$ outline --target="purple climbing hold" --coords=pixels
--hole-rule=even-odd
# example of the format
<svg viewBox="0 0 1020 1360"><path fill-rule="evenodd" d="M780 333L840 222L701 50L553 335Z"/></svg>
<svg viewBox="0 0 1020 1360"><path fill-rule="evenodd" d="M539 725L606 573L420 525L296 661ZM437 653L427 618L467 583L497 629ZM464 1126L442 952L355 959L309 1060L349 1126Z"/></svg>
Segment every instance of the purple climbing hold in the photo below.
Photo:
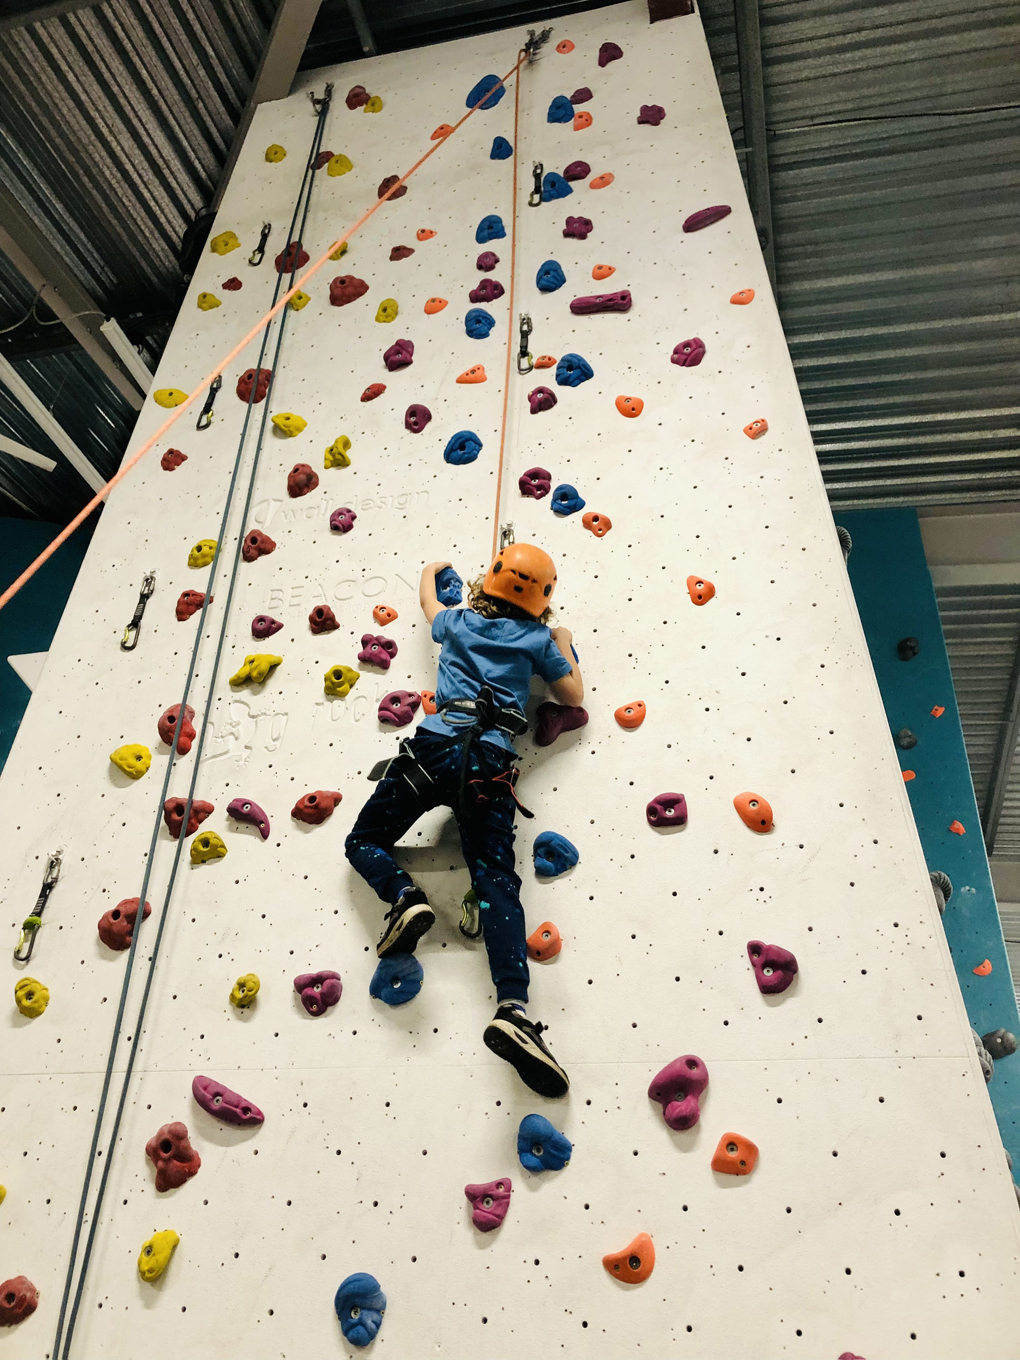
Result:
<svg viewBox="0 0 1020 1360"><path fill-rule="evenodd" d="M637 119L637 123L658 126L665 116L665 111L663 107L658 105L641 105Z"/></svg>
<svg viewBox="0 0 1020 1360"><path fill-rule="evenodd" d="M235 820L255 826L264 841L268 839L270 834L270 824L267 815L259 805L250 800L242 798L235 798L227 806L227 814Z"/></svg>
<svg viewBox="0 0 1020 1360"><path fill-rule="evenodd" d="M779 946L767 944L757 940L748 941L747 949L755 974L756 981L760 992L767 995L774 995L784 992L792 983L795 976L798 972L798 963L793 953Z"/></svg>
<svg viewBox="0 0 1020 1360"><path fill-rule="evenodd" d="M579 240L586 240L593 228L591 219L579 216L568 216L562 234L566 238L575 238Z"/></svg>
<svg viewBox="0 0 1020 1360"><path fill-rule="evenodd" d="M221 1122L240 1127L258 1126L264 1122L265 1115L255 1104L214 1079L196 1074L192 1084L192 1093L196 1103L208 1113Z"/></svg>
<svg viewBox="0 0 1020 1360"><path fill-rule="evenodd" d="M685 367L699 366L705 356L706 347L703 341L697 336L677 343L672 352L671 363Z"/></svg>
<svg viewBox="0 0 1020 1360"><path fill-rule="evenodd" d="M688 814L685 796L679 793L668 792L656 796L646 805L646 819L651 826L658 827L685 826L688 819Z"/></svg>
<svg viewBox="0 0 1020 1360"><path fill-rule="evenodd" d="M593 93L589 87L579 87L570 97L571 104L575 106L584 103L589 102L593 97Z"/></svg>
<svg viewBox="0 0 1020 1360"><path fill-rule="evenodd" d="M598 64L600 68L603 68L611 62L622 58L623 52L619 45L613 42L606 41L600 47L598 57Z"/></svg>
<svg viewBox="0 0 1020 1360"><path fill-rule="evenodd" d="M629 290L620 290L616 292L577 298L570 302L570 311L575 314L590 314L606 312L625 312L630 310L632 303L632 298Z"/></svg>
<svg viewBox="0 0 1020 1360"><path fill-rule="evenodd" d="M294 977L294 988L301 999L301 1003L308 1013L314 1016L320 1016L340 1000L342 993L342 982L339 974L331 970L322 970Z"/></svg>
<svg viewBox="0 0 1020 1360"><path fill-rule="evenodd" d="M589 164L582 160L578 160L569 164L563 171L563 178L568 181L574 181L587 178L591 172L591 168Z"/></svg>
<svg viewBox="0 0 1020 1360"><path fill-rule="evenodd" d="M522 496L538 500L543 498L549 494L552 486L551 475L546 469L536 466L525 471L519 479L519 488Z"/></svg>
<svg viewBox="0 0 1020 1360"><path fill-rule="evenodd" d="M378 722L400 728L410 724L421 703L420 693L398 690L385 695L378 705Z"/></svg>
<svg viewBox="0 0 1020 1360"><path fill-rule="evenodd" d="M700 1116L699 1101L709 1082L708 1070L702 1060L694 1055L683 1055L664 1067L653 1080L648 1089L648 1097L662 1106L664 1122L674 1131L690 1130L698 1123Z"/></svg>
<svg viewBox="0 0 1020 1360"><path fill-rule="evenodd" d="M489 1232L499 1227L506 1217L512 1191L512 1182L508 1176L497 1180L482 1184L470 1184L464 1187L464 1193L472 1207L472 1223L482 1232Z"/></svg>
<svg viewBox="0 0 1020 1360"><path fill-rule="evenodd" d="M382 635L364 634L361 640L362 649L358 654L358 661L377 666L384 670L388 670L392 660L397 654L398 648L396 643Z"/></svg>
<svg viewBox="0 0 1020 1360"><path fill-rule="evenodd" d="M356 512L347 507L340 507L330 515L330 529L345 534L350 532L357 517Z"/></svg>
<svg viewBox="0 0 1020 1360"><path fill-rule="evenodd" d="M405 411L404 424L406 429L415 434L421 433L432 419L432 414L428 408L420 404L413 404Z"/></svg>
<svg viewBox="0 0 1020 1360"><path fill-rule="evenodd" d="M384 351L383 360L388 371L393 372L409 366L413 363L414 343L408 339L399 339Z"/></svg>
<svg viewBox="0 0 1020 1360"><path fill-rule="evenodd" d="M732 210L729 205L716 205L698 211L690 215L684 222L682 227L683 233L691 233L702 229L721 220L730 214Z"/></svg>
<svg viewBox="0 0 1020 1360"><path fill-rule="evenodd" d="M469 298L472 303L489 302L499 299L504 295L504 287L499 281L490 279L483 279L479 284L469 292Z"/></svg>
<svg viewBox="0 0 1020 1360"><path fill-rule="evenodd" d="M488 251L484 251L477 256L476 266L478 270L484 272L490 272L499 264L499 258L494 252Z"/></svg>
<svg viewBox="0 0 1020 1360"><path fill-rule="evenodd" d="M529 405L531 414L543 412L552 409L557 403L556 395L547 387L539 386L528 394Z"/></svg>
<svg viewBox="0 0 1020 1360"><path fill-rule="evenodd" d="M537 724L534 736L535 744L542 747L550 745L563 733L583 728L589 722L589 715L583 707L562 705L551 702L543 702L537 709Z"/></svg>
<svg viewBox="0 0 1020 1360"><path fill-rule="evenodd" d="M267 614L259 614L254 617L251 624L252 636L257 639L264 640L282 629L284 625Z"/></svg>

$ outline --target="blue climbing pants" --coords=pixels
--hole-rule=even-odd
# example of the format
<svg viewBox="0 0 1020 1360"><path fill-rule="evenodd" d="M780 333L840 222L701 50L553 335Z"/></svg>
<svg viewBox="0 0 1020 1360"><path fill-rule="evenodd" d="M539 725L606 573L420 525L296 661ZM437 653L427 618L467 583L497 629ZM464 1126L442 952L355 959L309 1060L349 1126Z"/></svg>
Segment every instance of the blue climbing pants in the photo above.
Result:
<svg viewBox="0 0 1020 1360"><path fill-rule="evenodd" d="M520 900L521 881L515 870L514 827L516 804L511 796L500 796L472 806L465 818L458 809L462 740L421 732L409 742L415 758L435 781L426 794L418 794L398 772L385 774L363 808L345 844L347 859L383 900L394 906L401 892L414 883L409 874L399 867L392 853L395 844L426 811L443 804L452 808L457 821L463 853L481 909L480 914L491 973L498 999L527 1001L529 977L524 915ZM507 770L514 763L514 754L489 742L475 742L471 755L467 779L490 778Z"/></svg>

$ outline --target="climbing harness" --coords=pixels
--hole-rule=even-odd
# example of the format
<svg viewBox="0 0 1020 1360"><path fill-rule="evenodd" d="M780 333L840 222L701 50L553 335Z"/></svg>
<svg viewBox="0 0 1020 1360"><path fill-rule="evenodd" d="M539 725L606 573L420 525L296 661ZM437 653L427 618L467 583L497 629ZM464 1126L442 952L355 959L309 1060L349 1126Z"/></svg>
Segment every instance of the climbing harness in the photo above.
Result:
<svg viewBox="0 0 1020 1360"><path fill-rule="evenodd" d="M260 238L258 244L248 257L248 263L252 266L257 266L261 264L265 254L266 245L271 231L271 223L265 221L262 226Z"/></svg>
<svg viewBox="0 0 1020 1360"><path fill-rule="evenodd" d="M530 314L522 313L519 318L520 330L520 342L517 360L517 370L520 375L525 375L531 372L534 366L533 357L529 350L528 339L533 331L533 326Z"/></svg>
<svg viewBox="0 0 1020 1360"><path fill-rule="evenodd" d="M542 201L542 179L544 170L544 166L542 162L533 162L533 187L532 191L529 195L528 202L528 206L539 206Z"/></svg>
<svg viewBox="0 0 1020 1360"><path fill-rule="evenodd" d="M419 763L410 747L410 740L405 738L400 742L397 756L385 759L375 764L367 776L370 782L376 782L389 775L399 775L408 783L418 799L424 802L434 785L434 780L425 768Z"/></svg>
<svg viewBox="0 0 1020 1360"><path fill-rule="evenodd" d="M200 431L207 429L212 424L213 408L216 397L222 386L222 375L218 373L210 386L206 399L196 424L196 429Z"/></svg>
<svg viewBox="0 0 1020 1360"><path fill-rule="evenodd" d="M458 736L462 735L461 756L458 789L458 805L461 816L467 817L478 803L484 803L495 797L511 795L523 816L530 818L534 815L520 803L515 790L519 769L515 765L495 776L484 775L473 780L468 779L471 755L487 731L501 731L512 739L528 731L528 719L518 708L497 707L491 686L481 686L475 698L449 699L438 705L438 713ZM484 771L486 764L484 752L477 750L479 765Z"/></svg>
<svg viewBox="0 0 1020 1360"><path fill-rule="evenodd" d="M137 645L141 621L144 613L147 602L153 593L155 586L155 572L147 572L144 577L135 610L129 623L125 628L120 644L121 651L133 651Z"/></svg>
<svg viewBox="0 0 1020 1360"><path fill-rule="evenodd" d="M13 956L15 961L23 963L29 961L33 953L36 935L42 923L42 915L49 897L59 878L63 851L62 847L49 856L40 891L32 914L24 920Z"/></svg>

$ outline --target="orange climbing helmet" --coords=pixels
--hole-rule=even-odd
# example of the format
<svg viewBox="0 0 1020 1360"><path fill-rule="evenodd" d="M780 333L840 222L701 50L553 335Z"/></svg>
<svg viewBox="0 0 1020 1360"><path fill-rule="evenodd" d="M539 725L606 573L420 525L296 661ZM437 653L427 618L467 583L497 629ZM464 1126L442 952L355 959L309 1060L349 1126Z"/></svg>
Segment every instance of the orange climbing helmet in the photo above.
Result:
<svg viewBox="0 0 1020 1360"><path fill-rule="evenodd" d="M557 579L556 569L550 556L543 550L534 545L523 543L512 543L504 547L493 560L483 581L483 591L487 595L507 601L537 619L549 605Z"/></svg>

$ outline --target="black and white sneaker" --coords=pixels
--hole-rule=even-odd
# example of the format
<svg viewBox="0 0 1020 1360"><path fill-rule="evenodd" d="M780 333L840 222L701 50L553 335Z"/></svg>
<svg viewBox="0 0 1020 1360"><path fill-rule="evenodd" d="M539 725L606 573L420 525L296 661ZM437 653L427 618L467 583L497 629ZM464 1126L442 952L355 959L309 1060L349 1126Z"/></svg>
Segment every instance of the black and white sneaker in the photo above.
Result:
<svg viewBox="0 0 1020 1360"><path fill-rule="evenodd" d="M515 1068L524 1083L536 1093L551 1098L564 1097L569 1089L569 1079L557 1062L540 1036L544 1028L541 1023L531 1021L513 1006L501 1005L484 1032L483 1039L488 1048Z"/></svg>
<svg viewBox="0 0 1020 1360"><path fill-rule="evenodd" d="M377 956L383 958L400 953L414 953L418 940L434 925L436 917L423 891L416 887L410 887L403 892L397 902L386 915L386 925L377 947Z"/></svg>

